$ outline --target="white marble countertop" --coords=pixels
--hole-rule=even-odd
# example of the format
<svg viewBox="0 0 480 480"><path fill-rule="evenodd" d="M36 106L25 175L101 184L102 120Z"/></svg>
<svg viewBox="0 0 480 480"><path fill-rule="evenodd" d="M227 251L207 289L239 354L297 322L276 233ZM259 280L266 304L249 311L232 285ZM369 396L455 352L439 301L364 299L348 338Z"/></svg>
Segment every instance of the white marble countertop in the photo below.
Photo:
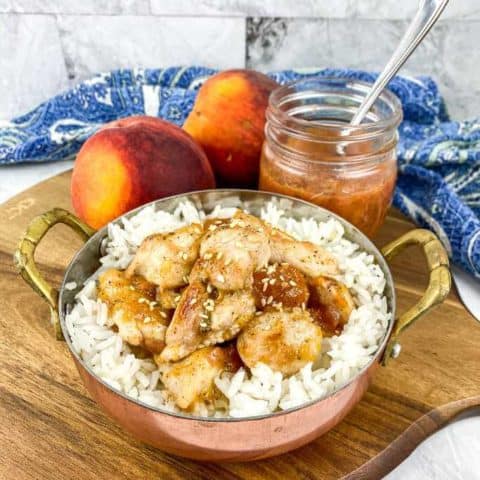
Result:
<svg viewBox="0 0 480 480"><path fill-rule="evenodd" d="M390 480L471 480L480 479L480 408L463 416L458 420L437 432L424 442L398 467L384 478ZM54 163L0 167L0 203L23 190L51 176L71 168L73 161L63 161ZM460 272L460 277L456 275L457 287L459 278L461 283L460 289L462 294L470 299L471 309L480 308L478 284ZM476 310L476 314L480 320L480 312Z"/></svg>

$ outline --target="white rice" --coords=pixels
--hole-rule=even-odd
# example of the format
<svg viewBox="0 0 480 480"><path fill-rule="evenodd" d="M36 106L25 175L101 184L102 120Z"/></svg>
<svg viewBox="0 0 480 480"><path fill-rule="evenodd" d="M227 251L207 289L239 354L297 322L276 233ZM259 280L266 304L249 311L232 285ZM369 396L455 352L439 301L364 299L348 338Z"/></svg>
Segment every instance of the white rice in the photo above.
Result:
<svg viewBox="0 0 480 480"><path fill-rule="evenodd" d="M333 219L323 222L317 222L311 219L296 220L287 216L277 203L269 202L261 212L261 218L299 239L307 240L322 246L335 256L340 266L339 280L347 285L357 305L340 335L324 339L320 356L314 364L310 363L294 376L283 378L281 373L272 371L267 365L259 364L249 373L243 368L234 374L224 374L216 379L216 384L228 401L218 404L214 410L200 404L194 413L201 416L240 417L268 414L278 410L284 410L329 395L350 380L372 359L386 331L391 315L388 311L384 292L386 281L383 273L370 254L360 251L359 246L343 237L344 231L342 224ZM160 371L152 360L136 358L129 347L111 327L106 305L96 299L95 277L106 268L127 268L143 238L153 233L170 231L193 222L203 221L207 216L204 211L198 211L192 203L184 202L171 214L157 210L152 206L146 207L133 217L122 221L122 225L109 224L105 256L101 258L102 266L76 296L76 303L66 318L66 324L74 349L94 373L115 389L146 404L168 411L178 411L162 387ZM236 209L216 207L208 216L217 217L231 217Z"/></svg>

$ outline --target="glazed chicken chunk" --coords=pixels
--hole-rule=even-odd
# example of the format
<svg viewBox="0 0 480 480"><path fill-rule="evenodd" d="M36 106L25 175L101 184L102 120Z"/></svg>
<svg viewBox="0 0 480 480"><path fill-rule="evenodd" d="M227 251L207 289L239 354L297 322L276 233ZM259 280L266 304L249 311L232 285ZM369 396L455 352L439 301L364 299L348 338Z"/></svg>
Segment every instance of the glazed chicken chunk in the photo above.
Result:
<svg viewBox="0 0 480 480"><path fill-rule="evenodd" d="M143 276L148 281L157 285L160 291L177 288L188 284L188 276L194 263L198 256L201 238L203 234L203 227L199 224L193 224L168 233L151 235L144 240L139 247L133 260L127 270L127 276L138 274Z"/></svg>
<svg viewBox="0 0 480 480"><path fill-rule="evenodd" d="M176 361L188 355L199 348L224 342L235 337L254 315L255 309L255 304L253 296L249 290L238 290L230 292L216 290L210 285L206 286L200 282L193 282L183 292L171 323L166 331L166 346L161 355L162 361Z"/></svg>
<svg viewBox="0 0 480 480"><path fill-rule="evenodd" d="M269 240L267 236L259 229L249 225L244 221L234 217L228 223L214 224L210 225L201 242L200 249L200 257L193 268L191 274L192 281L201 281L208 283L221 290L237 290L251 287L252 281L252 276L255 270L267 264L271 254Z"/></svg>
<svg viewBox="0 0 480 480"><path fill-rule="evenodd" d="M100 274L98 281L98 298L107 304L109 312L109 317L113 324L117 326L119 335L128 343L133 346L139 346L153 353L160 353L165 345L165 334L169 319L168 313L159 307L155 300L156 286L148 282L142 277L138 275L127 277L123 271L110 269Z"/></svg>
<svg viewBox="0 0 480 480"><path fill-rule="evenodd" d="M159 362L161 371L163 369L162 381L178 406L183 409L191 409L197 401L210 401L214 399L216 394L214 379L224 371L233 372L239 369L241 363L238 356L234 345L226 347L210 346L196 351L179 362L172 364L165 365L161 363L161 359L156 356L155 361Z"/></svg>
<svg viewBox="0 0 480 480"><path fill-rule="evenodd" d="M290 311L274 311L266 312L254 318L243 330L238 337L237 342L238 352L242 360L249 368L253 368L257 363L261 362L269 366L272 370L281 372L285 375L290 375L296 373L309 362L313 362L320 354L322 341L322 330L313 320L309 313L299 308L295 308Z"/></svg>
<svg viewBox="0 0 480 480"><path fill-rule="evenodd" d="M270 263L287 263L298 269L304 274L308 276L315 277L319 275L334 275L338 273L338 266L337 262L333 256L323 248L308 241L298 241L286 233L278 229L273 227L259 218L248 214L240 210L234 214L234 220L268 237L271 252Z"/></svg>
<svg viewBox="0 0 480 480"><path fill-rule="evenodd" d="M338 264L335 258L323 248L308 241L298 241L281 231L276 229L272 229L270 234L272 251L271 262L287 263L298 269L307 276L314 278L320 276L333 276L338 274Z"/></svg>
<svg viewBox="0 0 480 480"><path fill-rule="evenodd" d="M322 328L326 336L331 336L339 333L343 327L348 321L351 313L355 306L354 300L347 287L342 283L334 279L326 277L317 277L311 281L311 307L309 310L313 318Z"/></svg>

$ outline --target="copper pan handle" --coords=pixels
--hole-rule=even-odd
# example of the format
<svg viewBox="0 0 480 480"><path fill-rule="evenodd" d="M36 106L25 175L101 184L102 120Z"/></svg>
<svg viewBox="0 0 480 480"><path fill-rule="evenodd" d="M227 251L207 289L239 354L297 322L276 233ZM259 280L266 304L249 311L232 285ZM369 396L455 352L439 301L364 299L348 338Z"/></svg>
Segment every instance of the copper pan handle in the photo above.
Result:
<svg viewBox="0 0 480 480"><path fill-rule="evenodd" d="M429 282L426 291L420 300L408 310L396 319L393 329L382 358L382 364L385 365L392 356L394 358L398 356L400 349L398 338L402 331L433 307L441 303L445 299L449 292L451 287L451 279L448 256L443 246L438 238L430 231L423 229L416 229L406 233L399 238L389 243L381 249L383 255L388 260L394 257L405 249L410 246L418 246L422 247L427 262L429 273Z"/></svg>
<svg viewBox="0 0 480 480"><path fill-rule="evenodd" d="M17 270L22 277L31 287L36 292L48 303L51 313L51 322L54 328L56 338L61 341L63 337L61 330L58 313L58 290L50 285L41 275L36 265L34 257L36 248L47 232L55 225L59 223L63 223L71 228L85 241L89 239L96 231L84 223L78 218L66 210L59 208L55 208L47 212L34 218L29 224L25 233L21 239L17 248L14 254L14 264Z"/></svg>

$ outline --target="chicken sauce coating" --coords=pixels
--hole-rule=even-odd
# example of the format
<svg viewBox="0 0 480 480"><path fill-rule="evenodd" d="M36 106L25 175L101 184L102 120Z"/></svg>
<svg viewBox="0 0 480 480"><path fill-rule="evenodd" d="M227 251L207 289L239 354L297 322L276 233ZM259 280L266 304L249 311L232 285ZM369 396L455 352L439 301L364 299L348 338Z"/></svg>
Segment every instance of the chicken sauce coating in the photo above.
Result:
<svg viewBox="0 0 480 480"><path fill-rule="evenodd" d="M311 291L311 296L308 310L316 322L321 326L325 336L331 336L341 334L344 325L348 322L350 315L355 306L352 296L345 285L334 279L326 277L317 277L311 281L310 285Z"/></svg>
<svg viewBox="0 0 480 480"><path fill-rule="evenodd" d="M281 372L285 375L291 375L297 372L309 362L314 362L320 353L322 344L322 330L313 320L308 312L297 307L290 311L266 312L258 316L243 329L237 340L237 349L242 360L249 368L253 368L258 362L264 363L274 370Z"/></svg>
<svg viewBox="0 0 480 480"><path fill-rule="evenodd" d="M282 309L286 309L305 306L309 298L309 291L307 283L303 274L296 268L286 263L270 265L255 272L253 276L253 293L257 309L261 310Z"/></svg>
<svg viewBox="0 0 480 480"><path fill-rule="evenodd" d="M98 281L98 298L107 304L110 319L118 329L119 334L125 341L134 346L142 347L152 353L159 353L165 347L165 332L171 315L160 307L155 300L156 292L156 286L138 275L132 275L129 279L124 272L116 269L110 269L100 274Z"/></svg>
<svg viewBox="0 0 480 480"><path fill-rule="evenodd" d="M215 378L222 372L235 372L241 367L241 361L234 345L222 346L213 346L207 347L197 350L182 360L173 364L163 366L164 371L162 377L162 381L172 396L176 404L181 408L186 410L192 409L197 401L212 401L220 394L217 390L214 383Z"/></svg>
<svg viewBox="0 0 480 480"><path fill-rule="evenodd" d="M216 290L200 282L192 282L183 292L176 310L166 333L166 347L159 357L164 361L178 361L201 347L222 343L235 337L254 315L255 311L254 298L249 290L237 290L228 292Z"/></svg>

